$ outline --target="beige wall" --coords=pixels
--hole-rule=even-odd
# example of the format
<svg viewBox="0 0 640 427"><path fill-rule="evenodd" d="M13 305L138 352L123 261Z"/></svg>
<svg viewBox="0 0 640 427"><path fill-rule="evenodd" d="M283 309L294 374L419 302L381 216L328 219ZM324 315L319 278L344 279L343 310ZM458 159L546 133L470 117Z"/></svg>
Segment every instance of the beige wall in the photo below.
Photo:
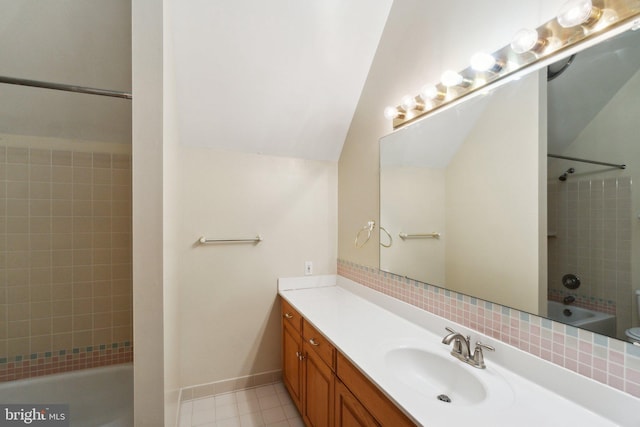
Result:
<svg viewBox="0 0 640 427"><path fill-rule="evenodd" d="M133 201L133 269L134 341L134 414L136 427L155 427L163 425L165 417L163 406L164 399L163 262L163 2L159 0L137 0L132 2L132 53L133 131L132 138L133 168L132 179Z"/></svg>
<svg viewBox="0 0 640 427"><path fill-rule="evenodd" d="M357 250L352 243L355 233L370 219L378 220L379 188L379 158L378 139L391 131L391 124L382 116L385 105L397 105L404 94L417 92L424 84L437 82L441 73L446 69L460 70L467 67L470 56L480 50L492 51L507 44L515 32L524 27L536 27L554 16L562 4L563 0L529 0L525 2L515 2L504 0L493 0L470 12L468 2L461 0L442 2L425 2L417 0L407 0L400 2L394 2L381 40L350 127L339 163L339 258L365 265L379 266L378 239Z"/></svg>
<svg viewBox="0 0 640 427"><path fill-rule="evenodd" d="M178 217L180 210L179 192L181 188L178 184L179 172L179 142L177 124L174 63L170 13L166 13L168 6L168 0L163 0L164 5L163 62L163 204L163 312L164 362L164 403L165 425L170 427L176 423L179 407L181 351L178 344L180 331L179 304L180 279L179 274L179 253L177 245L177 238L180 232L178 223L169 219Z"/></svg>
<svg viewBox="0 0 640 427"><path fill-rule="evenodd" d="M438 232L446 237L445 218L445 169L384 165L381 170L380 188L382 201L380 223L392 236L391 247L380 247L380 269L413 278L431 284L442 285L446 282L445 273L445 256L446 238L438 239L410 239L402 240L399 236L400 232L411 234ZM380 242L388 246L389 240L383 231Z"/></svg>
<svg viewBox="0 0 640 427"><path fill-rule="evenodd" d="M179 326L180 330L181 385L185 387L281 369L279 306L277 300L277 277L304 275L304 261L313 261L314 274L336 273L336 221L337 167L336 163L228 152L182 146L179 151L180 173L178 184L180 196L178 217L167 218L178 225L176 244L180 266ZM196 243L200 236L211 238L253 238L258 232L264 240L257 244L200 245Z"/></svg>
<svg viewBox="0 0 640 427"><path fill-rule="evenodd" d="M546 152L539 153L541 131L546 135L546 128L540 129L539 110L541 91L546 91L546 85L540 81L539 73L535 73L514 84L501 87L494 92L471 132L446 169L446 288L532 313L537 313L541 293L539 284L546 276L539 277L539 235L547 230L539 228L539 202L546 200L546 185L539 187L540 164L546 164ZM546 286L542 286L542 292L546 299Z"/></svg>

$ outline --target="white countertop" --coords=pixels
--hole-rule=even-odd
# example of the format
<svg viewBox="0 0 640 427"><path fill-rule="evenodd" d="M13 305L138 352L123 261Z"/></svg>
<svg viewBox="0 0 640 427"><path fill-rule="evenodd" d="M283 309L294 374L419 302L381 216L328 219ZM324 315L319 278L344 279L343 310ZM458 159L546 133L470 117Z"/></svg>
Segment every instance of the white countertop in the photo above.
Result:
<svg viewBox="0 0 640 427"><path fill-rule="evenodd" d="M339 276L309 276L301 278L279 279L279 294L328 339L413 420L423 426L446 427L455 425L498 426L608 426L640 426L640 400L631 396L533 356L508 345L365 287ZM389 370L385 356L389 349L400 347L422 347L430 352L455 360L449 353L451 348L440 342L447 333L443 326L448 326L466 335L471 334L473 343L478 340L496 347L496 352L485 352L486 370L480 370L458 361L461 367L485 381L508 385L505 399L490 399L484 405L456 405L425 398L424 390L416 390L401 381Z"/></svg>

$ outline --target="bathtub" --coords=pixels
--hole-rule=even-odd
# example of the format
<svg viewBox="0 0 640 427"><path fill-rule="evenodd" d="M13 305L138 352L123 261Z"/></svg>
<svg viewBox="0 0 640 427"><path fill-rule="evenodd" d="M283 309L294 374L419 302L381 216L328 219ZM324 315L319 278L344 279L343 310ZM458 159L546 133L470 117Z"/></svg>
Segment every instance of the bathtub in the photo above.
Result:
<svg viewBox="0 0 640 427"><path fill-rule="evenodd" d="M87 369L61 374L57 374L9 382L0 383L0 402L7 404L15 403L24 404L69 404L70 420L70 427L133 427L133 367L131 363L104 367Z"/></svg>
<svg viewBox="0 0 640 427"><path fill-rule="evenodd" d="M552 301L548 301L547 309L548 309L547 317L555 321L571 325L580 328L586 329L596 333L612 336L616 336L616 322L615 315L598 312L583 308L571 305L565 305L559 302ZM570 310L571 315L567 315L563 312L566 309Z"/></svg>

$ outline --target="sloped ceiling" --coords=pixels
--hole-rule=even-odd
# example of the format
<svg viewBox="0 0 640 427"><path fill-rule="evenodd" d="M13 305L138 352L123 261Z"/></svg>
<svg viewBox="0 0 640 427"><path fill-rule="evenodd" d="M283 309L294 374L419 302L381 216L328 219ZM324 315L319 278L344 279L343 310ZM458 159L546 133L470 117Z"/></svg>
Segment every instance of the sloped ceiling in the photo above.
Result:
<svg viewBox="0 0 640 427"><path fill-rule="evenodd" d="M174 0L170 12L176 98L180 141L184 145L321 160L337 161L393 1L343 0L302 1L297 0L185 1Z"/></svg>
<svg viewBox="0 0 640 427"><path fill-rule="evenodd" d="M322 0L310 1L288 0L240 0L236 1L172 0L167 11L167 59L175 74L176 105L181 143L192 146L333 161L338 159L393 0ZM116 90L131 91L131 61L130 0L61 0L54 2L0 0L0 75ZM127 143L131 140L131 101L0 84L0 133Z"/></svg>
<svg viewBox="0 0 640 427"><path fill-rule="evenodd" d="M131 91L131 0L95 0L91 1L63 0L44 2L37 0L0 0L0 75L12 77L123 91ZM131 101L111 98L0 84L0 133L123 143L131 143Z"/></svg>
<svg viewBox="0 0 640 427"><path fill-rule="evenodd" d="M605 107L624 85L640 68L640 31L627 31L610 40L599 44L577 54L573 62L564 73L548 83L548 145L550 153L561 154L570 145L601 110Z"/></svg>

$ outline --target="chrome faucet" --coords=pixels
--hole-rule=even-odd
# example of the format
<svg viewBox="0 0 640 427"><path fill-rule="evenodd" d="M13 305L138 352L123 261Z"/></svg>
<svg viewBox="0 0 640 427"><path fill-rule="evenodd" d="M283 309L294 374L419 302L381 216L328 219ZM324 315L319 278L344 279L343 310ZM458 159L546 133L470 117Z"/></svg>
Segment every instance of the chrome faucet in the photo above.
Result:
<svg viewBox="0 0 640 427"><path fill-rule="evenodd" d="M486 369L482 348L492 351L496 350L494 348L478 341L472 354L470 348L470 336L465 336L448 327L444 328L450 333L443 338L442 343L448 345L453 341L453 347L451 353L453 356L466 363L474 367L481 369Z"/></svg>
<svg viewBox="0 0 640 427"><path fill-rule="evenodd" d="M453 350L452 348L451 354L455 357L463 361L467 361L469 359L470 351L470 336L465 337L465 336L459 333L448 327L444 328L450 333L443 338L442 343L448 345L454 340Z"/></svg>

